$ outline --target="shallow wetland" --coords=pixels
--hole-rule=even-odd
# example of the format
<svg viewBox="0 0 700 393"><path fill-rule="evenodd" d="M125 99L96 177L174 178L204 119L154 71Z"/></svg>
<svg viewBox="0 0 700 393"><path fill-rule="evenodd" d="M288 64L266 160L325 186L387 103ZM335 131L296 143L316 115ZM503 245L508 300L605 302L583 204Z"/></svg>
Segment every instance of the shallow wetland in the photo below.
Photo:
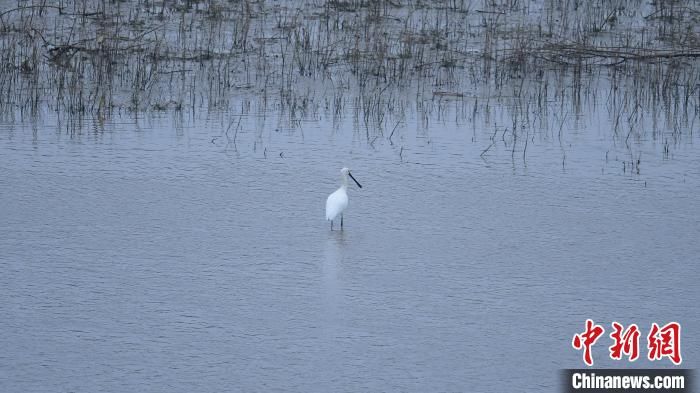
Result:
<svg viewBox="0 0 700 393"><path fill-rule="evenodd" d="M603 1L418 1L36 1L0 1L0 316L0 391L410 391L559 391L559 368L582 368L581 354L570 345L588 317L609 327L610 322L637 323L644 332L653 321L682 323L684 368L698 368L700 319L697 314L700 243L700 157L697 150L700 102L700 2L633 0ZM344 231L330 231L323 212L325 197L337 187L341 168L348 165L364 188L350 188ZM597 367L671 367L668 361L616 362L607 357L609 339L593 348Z"/></svg>

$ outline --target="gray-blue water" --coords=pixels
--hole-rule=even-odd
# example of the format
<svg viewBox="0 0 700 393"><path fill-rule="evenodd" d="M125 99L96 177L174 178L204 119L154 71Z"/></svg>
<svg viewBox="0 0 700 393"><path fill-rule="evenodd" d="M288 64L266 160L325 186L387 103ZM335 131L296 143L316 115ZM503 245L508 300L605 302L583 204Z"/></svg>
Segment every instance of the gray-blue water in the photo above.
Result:
<svg viewBox="0 0 700 393"><path fill-rule="evenodd" d="M577 129L565 129L564 140L532 138L526 157L497 146L481 157L493 130L455 125L450 119L421 126L409 123L388 140L385 136L369 144L363 129L350 121L333 122L327 116L286 128L251 115L244 118L234 144L223 135L230 118L217 113L182 119L176 113L142 119L115 115L102 126L86 125L73 134L50 113L35 121L4 119L0 132L0 392L243 391L355 392L360 391L449 392L558 391L559 368L583 368L582 353L571 348L571 340L589 317L606 327L605 336L592 348L596 367L672 367L670 360L611 361L608 356L610 322L640 325L642 358L646 357L646 337L651 323L681 322L683 368L697 368L700 344L699 289L700 165L694 135L674 148L672 157L663 157L659 143L645 140L631 142L641 156L640 173L632 172L626 147L611 138L611 120L601 113L580 117ZM340 185L339 169L348 165L365 188L351 188L344 230L331 232L324 218L325 197Z"/></svg>

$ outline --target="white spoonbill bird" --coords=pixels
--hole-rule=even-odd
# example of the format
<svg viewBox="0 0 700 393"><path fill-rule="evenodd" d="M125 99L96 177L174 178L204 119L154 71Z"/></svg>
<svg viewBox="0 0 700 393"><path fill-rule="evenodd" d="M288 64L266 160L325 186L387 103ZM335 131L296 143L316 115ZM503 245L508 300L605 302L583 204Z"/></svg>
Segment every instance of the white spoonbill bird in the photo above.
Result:
<svg viewBox="0 0 700 393"><path fill-rule="evenodd" d="M343 227L343 212L348 205L348 197L347 193L348 181L348 176L356 183L359 188L362 188L359 182L352 175L349 168L345 167L340 170L342 182L340 188L328 196L326 204L326 219L331 221L331 230L333 230L333 220L340 214L341 226L341 230Z"/></svg>

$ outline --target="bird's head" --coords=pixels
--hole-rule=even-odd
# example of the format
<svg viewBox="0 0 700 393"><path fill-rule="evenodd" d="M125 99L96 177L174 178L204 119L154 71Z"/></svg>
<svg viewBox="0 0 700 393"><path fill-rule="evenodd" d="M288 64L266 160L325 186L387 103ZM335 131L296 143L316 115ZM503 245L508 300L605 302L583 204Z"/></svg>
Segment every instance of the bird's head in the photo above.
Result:
<svg viewBox="0 0 700 393"><path fill-rule="evenodd" d="M341 174L344 179L346 179L348 175L355 183L356 183L359 188L363 188L362 187L360 184L354 177L351 173L349 168L345 167L341 169Z"/></svg>

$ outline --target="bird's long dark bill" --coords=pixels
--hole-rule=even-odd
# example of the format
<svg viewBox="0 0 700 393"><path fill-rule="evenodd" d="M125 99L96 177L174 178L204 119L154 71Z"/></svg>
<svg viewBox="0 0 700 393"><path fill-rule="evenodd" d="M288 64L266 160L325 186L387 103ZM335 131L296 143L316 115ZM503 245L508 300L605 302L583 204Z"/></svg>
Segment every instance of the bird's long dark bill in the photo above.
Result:
<svg viewBox="0 0 700 393"><path fill-rule="evenodd" d="M362 188L362 186L354 177L349 171L348 174L357 185L360 188Z"/></svg>

